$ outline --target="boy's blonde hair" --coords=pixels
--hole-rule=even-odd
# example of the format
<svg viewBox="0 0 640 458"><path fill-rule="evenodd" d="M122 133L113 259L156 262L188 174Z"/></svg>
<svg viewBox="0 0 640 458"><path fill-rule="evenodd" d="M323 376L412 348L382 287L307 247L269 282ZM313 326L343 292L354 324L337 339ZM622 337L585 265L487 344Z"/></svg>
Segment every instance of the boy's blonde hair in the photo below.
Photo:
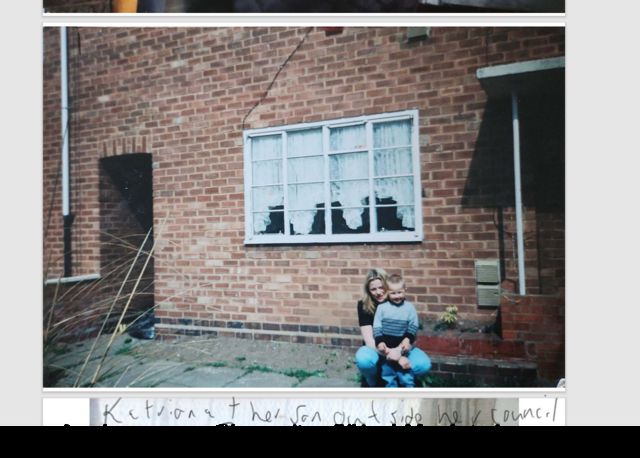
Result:
<svg viewBox="0 0 640 458"><path fill-rule="evenodd" d="M402 276L398 274L393 274L389 276L387 280L387 284L402 285L403 288L405 288L405 282Z"/></svg>

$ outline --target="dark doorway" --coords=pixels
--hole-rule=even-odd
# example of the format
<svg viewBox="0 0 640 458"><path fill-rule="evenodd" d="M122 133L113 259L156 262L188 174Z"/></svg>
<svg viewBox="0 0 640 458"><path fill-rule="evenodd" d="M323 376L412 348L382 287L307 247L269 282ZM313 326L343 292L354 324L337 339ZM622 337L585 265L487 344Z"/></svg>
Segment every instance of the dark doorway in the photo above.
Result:
<svg viewBox="0 0 640 458"><path fill-rule="evenodd" d="M128 304L123 323L128 324L127 330L132 336L140 338L154 338L154 295L153 291L154 271L153 258L149 254L153 244L153 210L152 161L150 153L134 153L104 158L100 160L101 167L100 186L101 275L103 279L102 291L105 304L105 316L110 324L115 325ZM109 315L108 310L115 302L115 307Z"/></svg>

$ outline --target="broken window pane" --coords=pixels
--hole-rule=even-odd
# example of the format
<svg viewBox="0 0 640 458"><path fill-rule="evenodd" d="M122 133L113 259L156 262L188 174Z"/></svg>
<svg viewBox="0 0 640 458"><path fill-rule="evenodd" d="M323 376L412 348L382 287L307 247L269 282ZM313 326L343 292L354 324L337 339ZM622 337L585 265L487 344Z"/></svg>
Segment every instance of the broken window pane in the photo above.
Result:
<svg viewBox="0 0 640 458"><path fill-rule="evenodd" d="M375 176L383 176L396 175L411 174L413 169L412 164L412 153L411 148L394 148L390 149L375 150L374 154L374 164Z"/></svg>
<svg viewBox="0 0 640 458"><path fill-rule="evenodd" d="M282 139L280 134L275 135L263 136L252 138L251 144L252 158L253 161L257 161L269 159L278 159L282 157Z"/></svg>
<svg viewBox="0 0 640 458"><path fill-rule="evenodd" d="M289 132L287 135L287 153L288 157L306 156L313 155L323 155L322 140L322 129L320 128L306 130Z"/></svg>
<svg viewBox="0 0 640 458"><path fill-rule="evenodd" d="M374 124L373 131L374 148L382 148L398 146L407 146L411 145L412 125L412 121L408 118L407 120L384 122Z"/></svg>
<svg viewBox="0 0 640 458"><path fill-rule="evenodd" d="M341 151L365 149L366 145L365 136L365 127L363 123L359 125L331 128L330 133L330 147L331 151Z"/></svg>
<svg viewBox="0 0 640 458"><path fill-rule="evenodd" d="M368 178L368 153L364 152L360 153L351 153L334 155L330 156L330 180L340 180L353 179Z"/></svg>

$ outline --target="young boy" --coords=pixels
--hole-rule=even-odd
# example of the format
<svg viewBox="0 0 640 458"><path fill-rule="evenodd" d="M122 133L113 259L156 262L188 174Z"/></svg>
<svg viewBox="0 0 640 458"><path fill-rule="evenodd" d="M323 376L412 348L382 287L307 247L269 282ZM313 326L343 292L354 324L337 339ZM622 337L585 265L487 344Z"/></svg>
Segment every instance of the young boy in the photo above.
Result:
<svg viewBox="0 0 640 458"><path fill-rule="evenodd" d="M417 313L413 304L405 300L405 288L404 281L400 275L391 275L388 280L388 300L377 307L374 318L373 333L377 349L385 355L389 356L392 350L400 346L402 350L402 356L396 361L389 359L383 364L381 377L386 383L386 387L395 387L399 386L414 387L415 383L409 360L405 355L409 352L414 341L419 326Z"/></svg>

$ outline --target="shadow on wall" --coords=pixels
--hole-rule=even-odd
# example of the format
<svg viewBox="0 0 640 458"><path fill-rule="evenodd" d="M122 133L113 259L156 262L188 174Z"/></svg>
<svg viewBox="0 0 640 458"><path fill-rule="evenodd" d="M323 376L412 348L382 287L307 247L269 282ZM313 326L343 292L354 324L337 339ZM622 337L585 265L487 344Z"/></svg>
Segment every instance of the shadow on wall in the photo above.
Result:
<svg viewBox="0 0 640 458"><path fill-rule="evenodd" d="M564 262L565 154L564 150L565 138L564 89L551 88L545 91L519 97L521 149L522 191L523 207L535 211L535 227L525 224L526 247L536 244L538 289L537 294L556 294L564 285ZM488 98L462 199L462 206L468 208L495 208L494 217L498 238L502 279L509 278L505 274L505 263L513 260L513 247L515 234L514 209L515 203L512 120L510 97ZM506 212L509 221L505 223Z"/></svg>

